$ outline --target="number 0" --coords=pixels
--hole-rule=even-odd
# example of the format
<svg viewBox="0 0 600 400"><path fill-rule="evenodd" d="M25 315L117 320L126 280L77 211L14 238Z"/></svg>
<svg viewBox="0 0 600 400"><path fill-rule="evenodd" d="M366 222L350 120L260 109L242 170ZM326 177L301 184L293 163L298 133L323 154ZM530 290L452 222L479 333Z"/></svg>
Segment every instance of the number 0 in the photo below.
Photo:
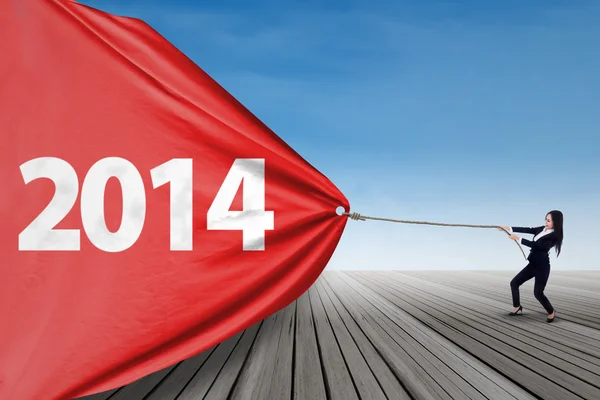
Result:
<svg viewBox="0 0 600 400"><path fill-rule="evenodd" d="M139 237L144 225L146 210L146 201L144 185L141 177L138 171L132 163L122 158L110 157L96 162L90 169L82 185L81 198L81 215L83 226L90 241L98 248L107 252L119 252L125 250L134 244ZM104 210L104 198L106 183L111 176L117 178L120 182L122 193L122 215L121 224L117 232L110 232L106 226Z"/></svg>

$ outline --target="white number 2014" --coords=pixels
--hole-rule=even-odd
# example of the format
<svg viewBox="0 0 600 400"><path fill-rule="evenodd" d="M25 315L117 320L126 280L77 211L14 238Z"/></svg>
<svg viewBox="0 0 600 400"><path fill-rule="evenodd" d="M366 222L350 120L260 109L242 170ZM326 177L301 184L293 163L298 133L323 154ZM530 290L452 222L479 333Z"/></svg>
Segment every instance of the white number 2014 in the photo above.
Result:
<svg viewBox="0 0 600 400"><path fill-rule="evenodd" d="M143 180L135 166L124 158L110 157L98 161L89 170L82 184L80 204L82 225L90 241L98 248L107 252L119 252L130 248L141 235L146 215L146 196ZM221 186L207 213L207 230L241 230L243 237L243 250L265 250L265 230L274 230L274 211L265 211L265 172L264 159L236 159ZM23 163L20 168L25 184L40 178L51 179L55 185L55 194L47 206L19 235L18 245L20 251L80 251L80 229L55 229L56 225L69 213L77 199L79 184L77 173L69 163L59 158L41 157ZM170 183L170 249L177 251L193 251L193 159L172 159L150 171L154 189ZM112 176L120 181L123 201L121 223L118 231L112 232L107 228L104 216L104 195L107 182ZM240 185L243 185L243 211L233 211L229 210Z"/></svg>

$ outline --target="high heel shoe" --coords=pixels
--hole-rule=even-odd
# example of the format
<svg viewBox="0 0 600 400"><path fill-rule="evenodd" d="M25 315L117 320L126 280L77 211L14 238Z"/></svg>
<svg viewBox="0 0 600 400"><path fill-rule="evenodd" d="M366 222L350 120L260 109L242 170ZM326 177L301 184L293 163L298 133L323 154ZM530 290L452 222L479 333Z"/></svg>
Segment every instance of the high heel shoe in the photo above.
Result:
<svg viewBox="0 0 600 400"><path fill-rule="evenodd" d="M511 312L510 311L509 316L514 316L519 315L519 312L521 312L520 316L521 315L522 315L523 308L521 307L523 306L519 306L518 310L515 312Z"/></svg>
<svg viewBox="0 0 600 400"><path fill-rule="evenodd" d="M554 312L554 317L552 318L548 318L548 316L546 322L550 323L554 321L556 317L556 312Z"/></svg>

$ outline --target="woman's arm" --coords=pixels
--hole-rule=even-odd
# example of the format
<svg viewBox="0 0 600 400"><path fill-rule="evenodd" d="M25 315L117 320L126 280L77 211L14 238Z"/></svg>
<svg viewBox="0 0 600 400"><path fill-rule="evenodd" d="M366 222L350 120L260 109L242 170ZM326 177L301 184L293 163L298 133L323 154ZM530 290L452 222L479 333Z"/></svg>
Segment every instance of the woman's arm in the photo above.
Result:
<svg viewBox="0 0 600 400"><path fill-rule="evenodd" d="M534 234L534 235L542 231L545 228L542 226L538 227L511 227L511 231L513 232L520 233L525 233Z"/></svg>
<svg viewBox="0 0 600 400"><path fill-rule="evenodd" d="M557 243L557 238L552 232L544 237L536 241L534 241L522 238L520 239L520 243L529 247L533 249L548 251Z"/></svg>

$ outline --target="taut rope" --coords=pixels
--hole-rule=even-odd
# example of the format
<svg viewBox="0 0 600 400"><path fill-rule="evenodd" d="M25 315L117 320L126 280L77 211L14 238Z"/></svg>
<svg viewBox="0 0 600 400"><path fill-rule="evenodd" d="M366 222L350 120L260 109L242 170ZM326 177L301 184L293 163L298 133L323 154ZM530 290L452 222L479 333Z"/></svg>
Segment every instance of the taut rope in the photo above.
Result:
<svg viewBox="0 0 600 400"><path fill-rule="evenodd" d="M413 224L419 224L439 226L467 227L478 228L499 228L503 230L508 236L510 233L500 226L494 225L485 225L463 224L439 223L434 222L418 221L403 220L383 218L364 216L358 213L354 212L352 213L343 213L342 215L348 216L350 219L364 221L368 219L373 220L386 221L391 222ZM515 242L526 260L527 258L522 248L516 240Z"/></svg>

